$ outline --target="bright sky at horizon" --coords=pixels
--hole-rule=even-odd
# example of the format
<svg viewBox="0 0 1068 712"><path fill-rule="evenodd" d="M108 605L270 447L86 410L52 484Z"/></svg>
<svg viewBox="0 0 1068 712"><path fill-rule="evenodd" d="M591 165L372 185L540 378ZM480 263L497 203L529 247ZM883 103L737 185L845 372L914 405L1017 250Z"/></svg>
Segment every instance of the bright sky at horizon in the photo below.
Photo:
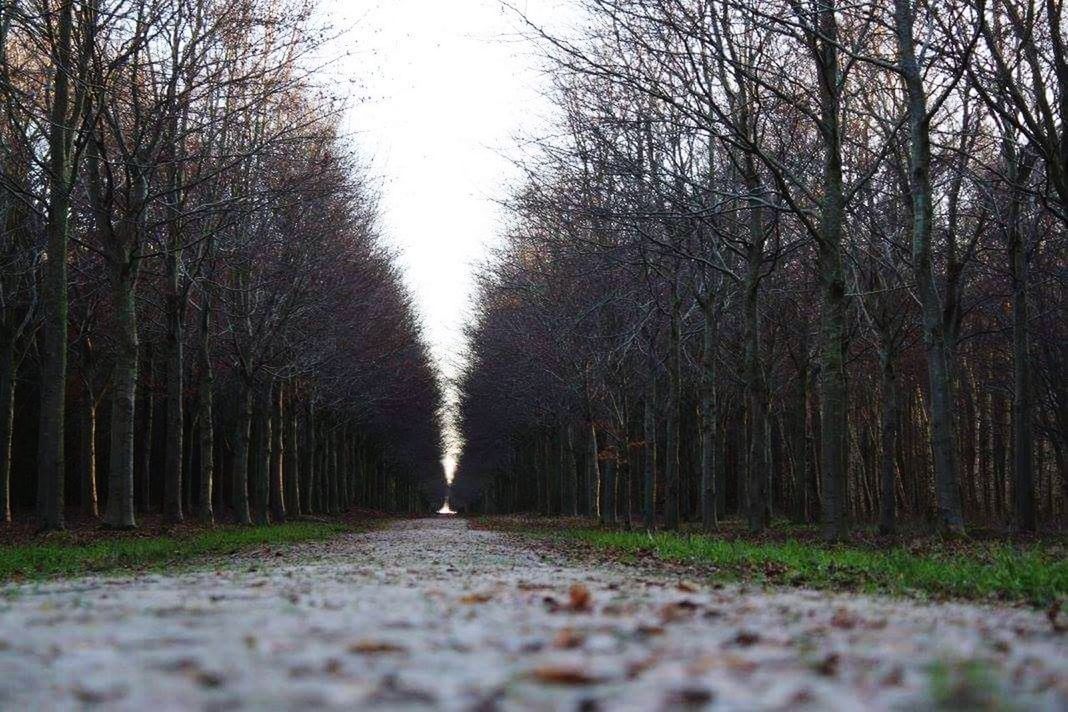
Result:
<svg viewBox="0 0 1068 712"><path fill-rule="evenodd" d="M325 0L322 10L338 29L348 28L340 44L344 57L328 69L331 77L349 86L353 105L346 120L362 155L369 160L371 174L381 181L381 206L384 238L399 249L407 283L415 296L434 354L446 378L454 377L462 363L463 328L474 292L473 269L499 237L504 217L500 204L521 175L513 163L519 139L543 131L553 110L544 94L549 82L515 12L496 0ZM565 0L515 0L514 5L538 24L553 24L565 14Z"/></svg>

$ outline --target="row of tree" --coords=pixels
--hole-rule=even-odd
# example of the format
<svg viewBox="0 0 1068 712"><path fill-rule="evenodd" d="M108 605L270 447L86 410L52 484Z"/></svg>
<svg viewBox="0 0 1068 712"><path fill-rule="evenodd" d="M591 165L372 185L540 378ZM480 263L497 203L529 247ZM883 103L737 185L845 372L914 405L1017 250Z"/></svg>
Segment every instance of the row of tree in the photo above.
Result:
<svg viewBox="0 0 1068 712"><path fill-rule="evenodd" d="M499 255L486 267L471 340L471 359L460 385L460 429L465 443L454 498L485 509L597 514L608 523L640 511L646 527L695 519L710 531L727 511L736 511L758 532L777 514L822 523L827 539L844 537L852 520L893 532L901 515L957 536L967 521L1033 530L1042 522L1063 523L1068 500L1065 263L1068 210L1068 60L1062 2L1055 0L948 0L839 3L835 0L582 0L584 14L571 36L555 36L532 27L552 63L562 126L526 158L527 180L514 197L514 220Z"/></svg>
<svg viewBox="0 0 1068 712"><path fill-rule="evenodd" d="M399 510L428 505L440 476L440 387L411 302L391 256L378 238L376 194L337 130L342 101L316 84L313 63L328 36L312 22L311 6L297 0L17 0L0 5L0 227L0 513L5 521L33 501L41 528L62 529L72 482L82 511L118 528L135 527L137 512L159 508L168 522L179 522L191 512L209 522L229 509L238 523L283 521L287 513L336 512L353 503Z"/></svg>

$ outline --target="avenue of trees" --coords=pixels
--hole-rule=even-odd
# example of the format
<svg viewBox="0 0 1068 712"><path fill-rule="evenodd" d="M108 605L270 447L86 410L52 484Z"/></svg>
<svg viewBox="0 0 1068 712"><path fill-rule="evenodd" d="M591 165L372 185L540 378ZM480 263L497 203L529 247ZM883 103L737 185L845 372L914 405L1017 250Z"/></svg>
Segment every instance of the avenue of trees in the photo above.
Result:
<svg viewBox="0 0 1068 712"><path fill-rule="evenodd" d="M406 512L438 502L441 392L420 327L392 256L378 238L376 194L337 129L342 103L315 83L314 59L326 36L301 0L6 0L0 11L0 517L33 515L43 530L61 529L73 507L113 528L134 528L141 513L159 511L171 524L190 518L266 524L304 513L338 513L352 504Z"/></svg>
<svg viewBox="0 0 1068 712"><path fill-rule="evenodd" d="M530 26L549 57L561 124L524 159L526 181L515 191L505 244L483 270L468 364L460 383L459 428L464 444L452 500L473 509L595 515L604 522L674 529L687 520L710 532L724 516L738 515L757 533L778 517L820 523L827 539L840 539L857 523L891 534L905 523L957 537L975 525L1024 530L1063 525L1068 504L1068 330L1065 307L1068 206L1068 27L1063 0L946 0L838 3L834 0L577 0L585 11L573 34L559 37Z"/></svg>

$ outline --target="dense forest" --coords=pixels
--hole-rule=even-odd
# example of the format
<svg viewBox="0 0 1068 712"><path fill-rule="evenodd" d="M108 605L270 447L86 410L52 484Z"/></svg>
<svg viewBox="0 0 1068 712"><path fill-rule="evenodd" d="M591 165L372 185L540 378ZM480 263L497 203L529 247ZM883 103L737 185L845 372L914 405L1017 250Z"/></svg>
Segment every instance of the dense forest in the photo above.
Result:
<svg viewBox="0 0 1068 712"><path fill-rule="evenodd" d="M833 0L584 0L576 31L554 34L528 23L545 54L562 120L551 137L533 141L522 163L527 179L514 193L506 242L482 270L477 314L469 329L470 360L460 382L459 428L464 444L453 500L479 511L598 515L603 522L674 529L687 520L713 531L723 517L738 515L757 533L779 518L820 523L827 539L843 538L853 524L891 533L905 526L957 536L976 526L1024 531L1063 526L1068 502L1068 364L1065 303L1068 206L1068 59L1063 3L1058 0L957 0L838 3Z"/></svg>
<svg viewBox="0 0 1068 712"><path fill-rule="evenodd" d="M170 524L188 518L259 523L284 521L287 514L336 513L352 504L394 511L425 509L439 502L441 386L393 255L379 237L375 186L339 129L344 103L315 77L329 33L314 23L311 5L295 0L19 0L0 4L0 226L0 511L5 522L32 515L43 530L61 529L72 507L112 528L133 528L142 513L159 511Z"/></svg>

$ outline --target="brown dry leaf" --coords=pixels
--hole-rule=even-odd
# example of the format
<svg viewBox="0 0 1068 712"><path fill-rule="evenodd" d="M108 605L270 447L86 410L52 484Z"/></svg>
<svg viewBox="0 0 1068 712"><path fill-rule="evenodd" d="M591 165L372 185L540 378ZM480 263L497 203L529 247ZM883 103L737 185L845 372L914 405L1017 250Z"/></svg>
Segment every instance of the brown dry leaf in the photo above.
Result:
<svg viewBox="0 0 1068 712"><path fill-rule="evenodd" d="M348 646L347 651L354 654L377 654L400 653L406 652L405 648L396 644L383 641L362 640L364 641L358 641Z"/></svg>
<svg viewBox="0 0 1068 712"><path fill-rule="evenodd" d="M1062 614L1063 600L1058 599L1050 607L1047 612L1047 617L1055 633L1063 633L1068 632L1068 614Z"/></svg>
<svg viewBox="0 0 1068 712"><path fill-rule="evenodd" d="M684 708L707 705L713 701L714 693L709 689L702 687L693 686L674 690L669 693L666 702L669 707L675 708L679 707Z"/></svg>
<svg viewBox="0 0 1068 712"><path fill-rule="evenodd" d="M825 676L832 677L836 675L839 669L840 657L838 653L831 653L813 667L818 673Z"/></svg>
<svg viewBox="0 0 1068 712"><path fill-rule="evenodd" d="M699 589L697 584L691 581L685 580L680 580L677 584L677 590L688 593L696 593Z"/></svg>
<svg viewBox="0 0 1068 712"><path fill-rule="evenodd" d="M548 585L524 581L520 581L516 585L519 590L528 591L544 590L551 587Z"/></svg>
<svg viewBox="0 0 1068 712"><path fill-rule="evenodd" d="M846 609L841 607L836 609L830 623L833 627L848 630L856 628L859 622L858 618Z"/></svg>
<svg viewBox="0 0 1068 712"><path fill-rule="evenodd" d="M224 676L218 672L202 670L194 674L194 680L201 686L209 688L216 688L222 686L225 681Z"/></svg>
<svg viewBox="0 0 1068 712"><path fill-rule="evenodd" d="M549 664L535 668L531 673L531 677L538 681L546 684L565 685L588 685L598 682L598 678L587 671L579 668L570 666Z"/></svg>
<svg viewBox="0 0 1068 712"><path fill-rule="evenodd" d="M573 584L569 591L569 610L576 612L587 612L591 610L592 606L592 597L587 587L581 584Z"/></svg>
<svg viewBox="0 0 1068 712"><path fill-rule="evenodd" d="M628 679L635 679L643 673L657 664L659 658L651 656L640 660L629 662L626 668L626 675Z"/></svg>
<svg viewBox="0 0 1068 712"><path fill-rule="evenodd" d="M885 686L899 686L903 684L904 680L904 670L899 666L894 666L881 680L881 684Z"/></svg>
<svg viewBox="0 0 1068 712"><path fill-rule="evenodd" d="M486 603L492 599L492 594L488 593L471 593L460 598L460 602L468 605Z"/></svg>
<svg viewBox="0 0 1068 712"><path fill-rule="evenodd" d="M573 649L581 646L585 641L585 636L571 628L563 628L556 633L553 639L553 647L561 649Z"/></svg>
<svg viewBox="0 0 1068 712"><path fill-rule="evenodd" d="M747 630L742 630L737 633L733 639L734 643L742 647L747 647L758 643L761 639L760 634L756 632Z"/></svg>
<svg viewBox="0 0 1068 712"><path fill-rule="evenodd" d="M732 653L705 655L690 663L687 667L687 672L692 675L699 675L707 673L713 670L726 669L742 674L749 674L756 670L758 666L756 662Z"/></svg>
<svg viewBox="0 0 1068 712"><path fill-rule="evenodd" d="M545 595L542 600L543 603L546 607L549 612L555 612L559 611L562 607L560 603L557 599L549 595Z"/></svg>
<svg viewBox="0 0 1068 712"><path fill-rule="evenodd" d="M600 609L601 613L610 616L627 616L635 614L639 607L632 603L620 604L622 603L608 603Z"/></svg>
<svg viewBox="0 0 1068 712"><path fill-rule="evenodd" d="M699 606L695 603L687 599L666 603L660 610L660 617L663 623L668 623L691 618Z"/></svg>

